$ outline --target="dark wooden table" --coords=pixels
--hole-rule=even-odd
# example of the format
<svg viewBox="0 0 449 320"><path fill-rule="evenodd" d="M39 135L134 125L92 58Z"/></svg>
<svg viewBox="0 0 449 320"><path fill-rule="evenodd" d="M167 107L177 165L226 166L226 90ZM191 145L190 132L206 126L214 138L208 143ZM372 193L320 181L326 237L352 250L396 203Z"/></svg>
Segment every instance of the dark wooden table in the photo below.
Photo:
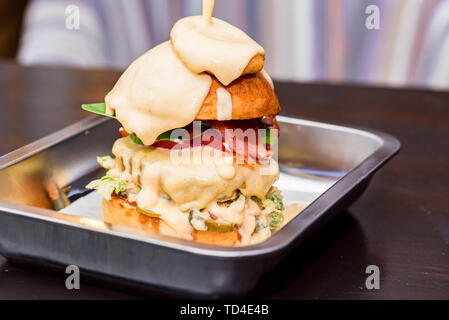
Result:
<svg viewBox="0 0 449 320"><path fill-rule="evenodd" d="M254 298L310 299L449 299L449 93L414 90L400 90L341 85L277 83L277 90L285 115L326 122L371 127L395 135L403 144L401 154L380 171L365 194L349 211L337 217L305 244L288 257L253 293ZM101 101L119 76L118 72L89 71L49 68L23 68L7 62L0 62L0 154L4 154L86 117L79 105L84 102ZM85 298L136 298L130 294L83 283L79 291L65 290L64 278L15 267L0 256L0 299ZM365 287L365 268L369 265L380 266L381 289L369 291Z"/></svg>

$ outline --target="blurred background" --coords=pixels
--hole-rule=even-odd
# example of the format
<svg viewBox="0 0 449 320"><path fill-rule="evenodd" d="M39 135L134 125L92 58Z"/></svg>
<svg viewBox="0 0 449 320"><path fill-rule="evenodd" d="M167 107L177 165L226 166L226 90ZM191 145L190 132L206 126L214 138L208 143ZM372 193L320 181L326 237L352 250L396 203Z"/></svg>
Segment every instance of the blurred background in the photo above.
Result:
<svg viewBox="0 0 449 320"><path fill-rule="evenodd" d="M267 53L266 69L277 79L310 82L356 83L380 86L407 87L423 87L445 90L449 88L449 0L217 0L214 15L240 27L263 46ZM168 39L171 26L182 16L201 14L202 0L0 0L0 57L16 59L21 65L52 65L101 69L123 69L138 56L152 47ZM75 10L79 12L79 29L73 19L77 18Z"/></svg>

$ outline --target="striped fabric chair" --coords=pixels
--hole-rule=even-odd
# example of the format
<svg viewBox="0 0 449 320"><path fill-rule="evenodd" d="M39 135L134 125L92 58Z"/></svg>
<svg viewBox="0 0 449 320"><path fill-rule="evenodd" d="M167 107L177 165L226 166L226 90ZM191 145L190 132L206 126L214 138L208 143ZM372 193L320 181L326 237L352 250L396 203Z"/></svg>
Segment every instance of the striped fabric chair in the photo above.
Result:
<svg viewBox="0 0 449 320"><path fill-rule="evenodd" d="M449 89L449 4L448 0L216 0L215 16L226 20L240 27L264 46L267 52L267 69L275 78L310 82L317 81L363 83L376 85L429 87L437 89ZM33 0L28 9L18 59L23 65L48 64L67 65L88 68L124 68L134 59L153 46L169 38L169 31L174 22L183 16L201 13L202 0ZM68 16L66 10L69 5L76 5L80 13L80 28L73 30L67 28L65 22ZM380 14L380 29L368 29L365 23L370 14L365 11L369 5L378 6Z"/></svg>

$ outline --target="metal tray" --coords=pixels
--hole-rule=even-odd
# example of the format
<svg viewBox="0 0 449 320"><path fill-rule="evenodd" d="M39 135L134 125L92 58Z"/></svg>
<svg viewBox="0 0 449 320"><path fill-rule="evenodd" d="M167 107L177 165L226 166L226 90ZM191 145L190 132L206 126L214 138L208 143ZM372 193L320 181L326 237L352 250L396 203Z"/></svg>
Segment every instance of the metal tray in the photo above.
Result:
<svg viewBox="0 0 449 320"><path fill-rule="evenodd" d="M83 279L92 279L106 285L118 286L152 294L178 295L203 298L238 297L248 293L264 275L273 270L283 257L315 230L333 216L346 208L362 194L374 173L400 150L399 140L387 134L371 130L363 130L285 117L277 118L282 129L279 145L279 159L286 198L300 201L307 207L282 229L266 241L257 245L245 247L220 247L182 240L159 235L152 235L126 228L114 228L97 219L60 213L50 209L51 205L42 186L42 180L51 181L61 187L72 185L72 194L79 196L88 180L100 174L95 156L110 154L112 145L117 136L118 125L115 121L96 117L91 117L15 151L0 158L0 253L11 261L48 270L61 270L70 264L79 265Z"/></svg>

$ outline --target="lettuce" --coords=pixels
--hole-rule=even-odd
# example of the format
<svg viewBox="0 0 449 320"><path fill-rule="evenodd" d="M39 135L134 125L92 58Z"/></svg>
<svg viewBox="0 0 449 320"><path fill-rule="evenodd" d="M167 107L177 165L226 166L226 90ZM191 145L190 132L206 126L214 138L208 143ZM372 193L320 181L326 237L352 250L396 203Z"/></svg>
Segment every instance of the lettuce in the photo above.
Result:
<svg viewBox="0 0 449 320"><path fill-rule="evenodd" d="M89 183L86 187L88 189L94 189L98 191L106 200L111 200L111 196L114 192L117 195L121 195L126 192L126 184L120 179L107 174L107 175L98 180L95 180Z"/></svg>
<svg viewBox="0 0 449 320"><path fill-rule="evenodd" d="M102 157L97 157L97 161L100 165L102 167L105 169L109 170L113 168L114 166L115 160L110 156L104 156Z"/></svg>

